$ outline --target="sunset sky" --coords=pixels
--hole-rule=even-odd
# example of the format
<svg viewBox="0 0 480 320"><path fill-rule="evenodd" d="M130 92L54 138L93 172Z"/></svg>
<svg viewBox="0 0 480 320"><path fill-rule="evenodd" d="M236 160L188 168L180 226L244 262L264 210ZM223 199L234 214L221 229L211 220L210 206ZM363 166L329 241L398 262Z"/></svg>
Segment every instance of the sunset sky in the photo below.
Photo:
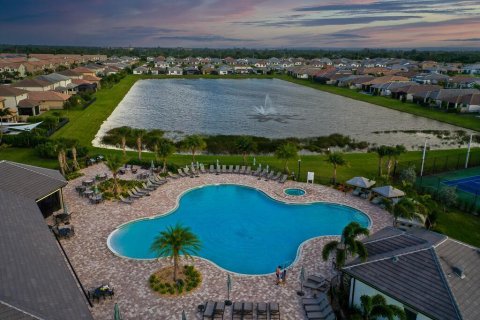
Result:
<svg viewBox="0 0 480 320"><path fill-rule="evenodd" d="M0 0L0 43L9 44L84 45L100 46L199 47L314 48L347 48L382 47L386 48L443 47L480 47L480 0L280 0L84 0L80 1L64 0Z"/></svg>

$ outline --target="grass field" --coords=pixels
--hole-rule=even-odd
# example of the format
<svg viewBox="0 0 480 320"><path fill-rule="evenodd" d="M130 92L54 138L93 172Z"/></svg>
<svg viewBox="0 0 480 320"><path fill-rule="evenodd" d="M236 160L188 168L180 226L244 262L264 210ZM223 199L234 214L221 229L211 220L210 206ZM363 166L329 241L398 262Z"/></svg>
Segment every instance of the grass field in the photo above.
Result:
<svg viewBox="0 0 480 320"><path fill-rule="evenodd" d="M450 212L443 213L439 216L435 230L448 236L461 241L475 246L480 248L480 217L458 211L448 211Z"/></svg>

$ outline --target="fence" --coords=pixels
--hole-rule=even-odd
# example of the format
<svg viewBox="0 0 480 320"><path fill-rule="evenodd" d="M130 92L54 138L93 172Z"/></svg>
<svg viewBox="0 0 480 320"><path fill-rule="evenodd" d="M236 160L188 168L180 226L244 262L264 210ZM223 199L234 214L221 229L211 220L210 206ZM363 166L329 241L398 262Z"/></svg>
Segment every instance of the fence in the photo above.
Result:
<svg viewBox="0 0 480 320"><path fill-rule="evenodd" d="M53 128L49 129L46 133L46 136L49 137L55 132L62 128L64 126L69 122L69 119L67 118L62 118L59 122L55 128Z"/></svg>
<svg viewBox="0 0 480 320"><path fill-rule="evenodd" d="M96 97L93 97L90 101L86 102L82 107L83 111L84 110L89 106L96 101Z"/></svg>
<svg viewBox="0 0 480 320"><path fill-rule="evenodd" d="M457 154L438 157L428 157L428 151L425 159L423 174L425 176L446 172L457 170L464 169L466 160L467 151L462 151ZM393 175L396 177L405 169L414 165L417 175L420 175L422 160L420 157L420 159L412 161L399 162L394 169ZM470 153L468 164L468 168L480 166L480 151L476 150Z"/></svg>

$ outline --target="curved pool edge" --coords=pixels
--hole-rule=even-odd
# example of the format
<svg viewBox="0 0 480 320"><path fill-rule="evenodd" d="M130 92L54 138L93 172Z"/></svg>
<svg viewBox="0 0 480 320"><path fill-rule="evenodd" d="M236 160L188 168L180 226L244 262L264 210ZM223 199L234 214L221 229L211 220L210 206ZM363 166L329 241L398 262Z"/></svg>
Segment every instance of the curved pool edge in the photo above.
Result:
<svg viewBox="0 0 480 320"><path fill-rule="evenodd" d="M107 247L111 253L118 257L129 260L140 261L152 261L163 258L133 258L122 255L113 249L111 245L111 237L120 229L126 225L139 221L146 220L150 220L170 215L179 208L181 198L186 194L192 191L206 187L213 186L227 185L238 186L252 189L261 192L272 200L286 204L305 205L320 203L347 207L358 211L367 217L369 223L367 227L368 229L372 229L373 225L373 219L364 211L349 205L327 201L309 201L303 202L285 201L275 198L262 189L239 183L212 183L189 188L183 191L176 197L175 206L169 211L152 216L134 219L119 225L107 236ZM271 275L275 273L275 272L263 274L244 274L225 269L221 267L214 262L206 258L194 255L191 257L194 257L206 261L221 270L238 276L247 277L257 277ZM311 241L321 238L328 237L340 237L340 235L320 235L322 236L313 237L306 240L299 244L295 258L291 264L286 268L288 269L292 268L298 261L301 256L301 253L304 246Z"/></svg>

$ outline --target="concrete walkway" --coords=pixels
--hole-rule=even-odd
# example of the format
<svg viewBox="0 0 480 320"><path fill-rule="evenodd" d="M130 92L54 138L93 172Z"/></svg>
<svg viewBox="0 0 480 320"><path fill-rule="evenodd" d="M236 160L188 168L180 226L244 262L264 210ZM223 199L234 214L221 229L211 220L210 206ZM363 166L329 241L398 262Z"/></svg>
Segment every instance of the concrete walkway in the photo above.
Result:
<svg viewBox="0 0 480 320"><path fill-rule="evenodd" d="M181 297L165 298L154 292L148 286L148 278L156 270L171 263L166 259L155 261L141 261L125 259L114 255L106 245L107 237L117 226L135 219L152 216L168 212L174 208L180 195L188 189L203 185L223 183L233 183L254 187L262 190L275 199L292 202L326 201L348 205L358 209L369 215L372 221L371 232L392 224L393 220L390 214L364 200L321 185L311 185L289 181L282 185L277 182L259 180L255 177L232 174L205 174L195 178L181 178L173 180L153 191L150 196L137 200L131 205L119 202L107 201L97 205L90 204L88 200L79 196L75 189L84 180L109 171L102 163L83 169L84 176L71 181L64 190L64 197L72 216L71 222L75 227L76 236L61 241L84 286L88 288L107 282L115 288L115 295L114 299L94 303L92 310L95 319L112 319L114 304L118 303L124 320L131 319L180 319L184 309L188 319L200 319L201 315L196 312L196 306L208 300L226 300L226 284L227 272L202 259L195 259L194 264L201 272L203 279L202 285L192 293ZM307 275L314 273L330 278L335 275L331 261L325 262L321 261L321 251L324 244L336 237L319 237L308 242L304 245L297 263L289 270L287 285L275 285L275 276L242 276L231 274L233 285L230 297L235 301L241 300L255 302L279 302L282 319L304 319L304 314L296 292L299 288L299 270L303 265ZM307 196L297 197L284 195L283 190L288 187L300 187L307 191ZM132 179L133 175L126 173L121 179Z"/></svg>

